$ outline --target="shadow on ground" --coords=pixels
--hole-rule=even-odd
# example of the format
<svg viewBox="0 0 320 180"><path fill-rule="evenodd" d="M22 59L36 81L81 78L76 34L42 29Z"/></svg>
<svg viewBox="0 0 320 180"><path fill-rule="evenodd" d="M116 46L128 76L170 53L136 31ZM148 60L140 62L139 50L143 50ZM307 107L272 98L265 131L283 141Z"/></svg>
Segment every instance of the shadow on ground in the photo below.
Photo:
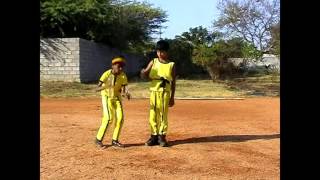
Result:
<svg viewBox="0 0 320 180"><path fill-rule="evenodd" d="M179 140L169 141L169 146L173 146L181 144L201 143L218 142L243 142L253 140L268 140L280 138L280 134L273 134L269 135L229 135L217 136L197 137L190 138L184 139ZM138 143L134 144L126 144L125 147L142 146L144 146L144 143Z"/></svg>

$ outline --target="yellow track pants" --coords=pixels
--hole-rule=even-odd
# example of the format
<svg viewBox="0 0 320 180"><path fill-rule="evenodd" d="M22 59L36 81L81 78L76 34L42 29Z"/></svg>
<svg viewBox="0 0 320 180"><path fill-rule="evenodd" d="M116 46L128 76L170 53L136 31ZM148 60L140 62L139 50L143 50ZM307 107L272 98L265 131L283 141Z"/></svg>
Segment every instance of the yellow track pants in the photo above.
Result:
<svg viewBox="0 0 320 180"><path fill-rule="evenodd" d="M107 96L102 96L103 115L100 127L97 134L96 138L101 141L103 138L105 134L109 124L113 121L115 122L115 126L112 139L114 140L118 140L123 123L123 111L121 101L119 98L110 98Z"/></svg>
<svg viewBox="0 0 320 180"><path fill-rule="evenodd" d="M170 96L170 92L164 91L165 92L159 91L151 91L150 96L150 111L149 122L151 130L151 134L154 135L166 135L168 127L168 107Z"/></svg>

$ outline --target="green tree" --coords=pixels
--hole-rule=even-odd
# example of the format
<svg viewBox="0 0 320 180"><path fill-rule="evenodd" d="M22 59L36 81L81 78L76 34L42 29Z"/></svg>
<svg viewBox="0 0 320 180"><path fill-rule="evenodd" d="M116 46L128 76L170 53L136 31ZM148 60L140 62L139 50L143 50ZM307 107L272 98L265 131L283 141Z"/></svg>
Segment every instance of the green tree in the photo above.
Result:
<svg viewBox="0 0 320 180"><path fill-rule="evenodd" d="M201 73L201 74L205 72L205 71L201 65L193 63L193 56L192 56L194 49L203 45L204 46L210 46L219 35L218 33L213 33L209 32L206 28L199 26L199 27L191 28L190 27L188 32L184 32L180 35L176 36L175 39L169 41L170 45L170 49L169 54L176 63L179 68L177 74L182 77L187 77L190 75L198 74Z"/></svg>
<svg viewBox="0 0 320 180"><path fill-rule="evenodd" d="M263 53L260 51L253 45L249 43L245 42L245 44L244 42L241 48L242 56L242 57L246 59L249 59L258 60L262 57Z"/></svg>
<svg viewBox="0 0 320 180"><path fill-rule="evenodd" d="M179 39L168 40L168 41L170 45L170 49L168 53L169 54L169 58L174 61L177 67L177 75L181 77L188 77L192 75L201 73L203 72L203 68L193 63L192 60L193 45L187 41L182 40L178 38Z"/></svg>
<svg viewBox="0 0 320 180"><path fill-rule="evenodd" d="M158 8L153 8L150 4L144 3L139 3L134 1L118 0L40 0L40 27L41 37L45 38L78 37L104 43L113 47L119 48L120 50L135 51L133 52L140 51L141 48L135 48L143 46L152 40L151 35L156 29L160 27L163 22L166 22L167 15L164 11Z"/></svg>
<svg viewBox="0 0 320 180"><path fill-rule="evenodd" d="M213 42L222 36L222 34L218 32L210 32L205 28L204 28L201 26L193 28L189 28L189 32L184 32L179 36L174 37L182 41L186 41L193 44L193 46L197 46L201 44L205 44L208 46L212 45Z"/></svg>
<svg viewBox="0 0 320 180"><path fill-rule="evenodd" d="M209 47L203 44L196 47L193 52L193 62L205 68L209 74L213 81L237 73L237 68L232 63L227 60L230 58L243 57L243 53L244 41L240 38L234 38L229 40L220 40L214 43L213 46Z"/></svg>
<svg viewBox="0 0 320 180"><path fill-rule="evenodd" d="M279 0L221 0L218 4L218 10L220 11L220 15L218 19L214 22L214 26L220 30L224 31L228 37L242 37L243 39L256 47L261 51L267 51L270 47L271 31L271 27L279 22L280 18L280 4Z"/></svg>
<svg viewBox="0 0 320 180"><path fill-rule="evenodd" d="M280 23L278 23L274 25L271 28L271 35L270 48L270 52L277 55L280 55Z"/></svg>

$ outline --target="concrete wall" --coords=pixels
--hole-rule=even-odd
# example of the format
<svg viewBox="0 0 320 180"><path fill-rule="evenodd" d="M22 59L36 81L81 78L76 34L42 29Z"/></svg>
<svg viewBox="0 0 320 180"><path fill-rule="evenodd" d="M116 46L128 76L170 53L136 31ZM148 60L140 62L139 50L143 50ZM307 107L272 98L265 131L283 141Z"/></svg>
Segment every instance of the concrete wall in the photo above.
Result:
<svg viewBox="0 0 320 180"><path fill-rule="evenodd" d="M128 62L124 69L129 77L139 72L142 58L134 55L122 53L118 50L101 44L86 40L77 38L55 38L53 39L42 39L40 43L40 63L42 64L40 68L41 72L40 76L41 80L55 80L66 81L89 82L97 82L103 72L110 68L111 68L111 58L116 55L123 54Z"/></svg>
<svg viewBox="0 0 320 180"><path fill-rule="evenodd" d="M130 76L140 71L140 66L142 57L140 58L137 56L122 53L118 50L101 44L92 42L82 39L81 38L79 42L80 48L80 79L84 82L88 82L98 80L104 71L111 68L111 63L112 57L121 54L125 56L127 63L124 69L128 76Z"/></svg>
<svg viewBox="0 0 320 180"><path fill-rule="evenodd" d="M257 61L249 60L246 68L250 69L254 69L260 67L267 67L268 69L280 72L280 60L277 56L269 54L264 54L261 59L262 60ZM239 66L243 61L245 59L241 58L229 58L229 61L233 63L235 66Z"/></svg>
<svg viewBox="0 0 320 180"><path fill-rule="evenodd" d="M42 39L40 43L40 64L41 62L40 71L40 79L43 80L72 81L80 81L79 64L79 38L66 38L62 39L56 38L54 39Z"/></svg>

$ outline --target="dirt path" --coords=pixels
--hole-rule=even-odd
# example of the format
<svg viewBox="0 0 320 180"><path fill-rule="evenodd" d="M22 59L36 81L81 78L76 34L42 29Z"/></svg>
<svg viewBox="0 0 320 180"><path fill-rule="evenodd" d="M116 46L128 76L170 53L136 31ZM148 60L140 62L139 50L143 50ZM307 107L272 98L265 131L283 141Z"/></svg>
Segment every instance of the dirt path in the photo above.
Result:
<svg viewBox="0 0 320 180"><path fill-rule="evenodd" d="M169 110L169 132L167 138L172 147L165 148L144 146L144 142L149 138L148 113L148 100L123 101L125 118L120 141L127 146L123 149L118 149L111 147L104 149L97 148L93 143L101 118L101 104L100 99L41 99L41 122L40 135L41 141L40 163L41 179L84 179L207 179L280 179L280 105L279 98L252 98L243 100L176 100L176 105ZM112 132L109 128L104 140L104 144L110 144Z"/></svg>

